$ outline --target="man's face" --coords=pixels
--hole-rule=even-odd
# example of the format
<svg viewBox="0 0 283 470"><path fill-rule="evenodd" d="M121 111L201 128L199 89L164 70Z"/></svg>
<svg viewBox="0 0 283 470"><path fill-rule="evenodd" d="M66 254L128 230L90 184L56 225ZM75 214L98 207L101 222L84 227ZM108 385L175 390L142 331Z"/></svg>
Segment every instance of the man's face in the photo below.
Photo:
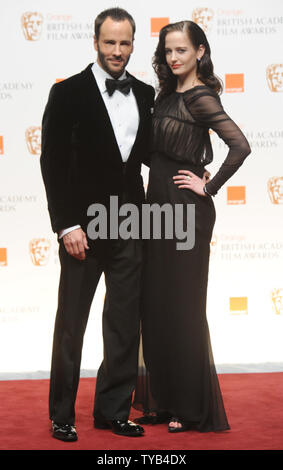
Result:
<svg viewBox="0 0 283 470"><path fill-rule="evenodd" d="M113 77L117 78L123 73L125 68L129 61L133 48L133 28L128 20L117 22L108 17L101 26L98 40L94 36L94 45L95 49L98 53L97 61L100 66Z"/></svg>

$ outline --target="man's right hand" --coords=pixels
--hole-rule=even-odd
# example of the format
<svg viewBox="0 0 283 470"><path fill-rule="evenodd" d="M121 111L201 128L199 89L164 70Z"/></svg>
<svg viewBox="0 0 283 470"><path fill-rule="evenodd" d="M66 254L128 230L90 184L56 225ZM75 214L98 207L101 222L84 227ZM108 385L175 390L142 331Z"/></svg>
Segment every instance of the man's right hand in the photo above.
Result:
<svg viewBox="0 0 283 470"><path fill-rule="evenodd" d="M84 260L86 257L85 250L89 249L85 232L80 228L76 229L75 229L63 236L63 240L67 253L79 260Z"/></svg>

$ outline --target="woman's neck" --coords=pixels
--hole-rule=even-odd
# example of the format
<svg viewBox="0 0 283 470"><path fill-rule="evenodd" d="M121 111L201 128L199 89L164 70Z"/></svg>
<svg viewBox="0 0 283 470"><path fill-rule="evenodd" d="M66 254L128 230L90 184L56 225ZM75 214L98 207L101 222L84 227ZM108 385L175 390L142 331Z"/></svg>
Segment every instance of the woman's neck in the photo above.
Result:
<svg viewBox="0 0 283 470"><path fill-rule="evenodd" d="M190 75L185 77L186 78L178 77L177 82L176 92L183 92L198 85L203 85L203 84L197 76L196 74L194 74Z"/></svg>

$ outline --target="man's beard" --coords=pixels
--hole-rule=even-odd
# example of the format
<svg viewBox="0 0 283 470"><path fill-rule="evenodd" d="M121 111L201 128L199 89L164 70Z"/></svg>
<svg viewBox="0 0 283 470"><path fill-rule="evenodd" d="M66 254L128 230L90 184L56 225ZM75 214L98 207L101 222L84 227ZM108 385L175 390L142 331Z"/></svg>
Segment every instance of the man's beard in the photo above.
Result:
<svg viewBox="0 0 283 470"><path fill-rule="evenodd" d="M104 70L114 78L118 78L123 74L126 67L129 61L130 57L130 55L127 60L123 65L123 68L116 72L110 69L108 66L107 59L106 61L105 56L101 51L99 47L98 46L97 51L99 60L101 65Z"/></svg>

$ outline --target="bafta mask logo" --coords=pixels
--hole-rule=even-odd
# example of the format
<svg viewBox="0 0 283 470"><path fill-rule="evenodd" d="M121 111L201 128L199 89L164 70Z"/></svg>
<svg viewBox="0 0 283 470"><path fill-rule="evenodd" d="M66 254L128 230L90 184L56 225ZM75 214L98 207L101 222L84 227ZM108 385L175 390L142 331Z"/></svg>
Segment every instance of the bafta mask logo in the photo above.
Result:
<svg viewBox="0 0 283 470"><path fill-rule="evenodd" d="M30 153L34 155L37 155L41 153L41 127L31 126L26 130L25 134L27 146Z"/></svg>
<svg viewBox="0 0 283 470"><path fill-rule="evenodd" d="M268 185L268 191L270 199L273 204L283 204L283 177L273 177L268 180L267 187Z"/></svg>
<svg viewBox="0 0 283 470"><path fill-rule="evenodd" d="M272 64L267 67L266 73L267 81L269 88L272 92L282 92L283 90L283 64Z"/></svg>
<svg viewBox="0 0 283 470"><path fill-rule="evenodd" d="M212 21L214 16L214 12L212 9L208 8L197 8L193 10L192 17L192 21L193 21L199 25L203 30L206 33L210 31L212 26Z"/></svg>
<svg viewBox="0 0 283 470"><path fill-rule="evenodd" d="M274 308L276 314L281 315L283 315L283 288L279 289L273 289L271 296Z"/></svg>
<svg viewBox="0 0 283 470"><path fill-rule="evenodd" d="M22 15L21 19L21 23L24 35L26 40L33 41L39 40L41 36L42 30L43 18L42 14L41 14L37 12L26 12Z"/></svg>
<svg viewBox="0 0 283 470"><path fill-rule="evenodd" d="M7 264L7 248L0 248L0 264L1 268L3 266L7 266L8 262Z"/></svg>
<svg viewBox="0 0 283 470"><path fill-rule="evenodd" d="M31 258L32 261L35 266L45 266L48 262L49 260L51 244L50 241L44 238L39 238L37 239L32 239L29 244L29 250Z"/></svg>

